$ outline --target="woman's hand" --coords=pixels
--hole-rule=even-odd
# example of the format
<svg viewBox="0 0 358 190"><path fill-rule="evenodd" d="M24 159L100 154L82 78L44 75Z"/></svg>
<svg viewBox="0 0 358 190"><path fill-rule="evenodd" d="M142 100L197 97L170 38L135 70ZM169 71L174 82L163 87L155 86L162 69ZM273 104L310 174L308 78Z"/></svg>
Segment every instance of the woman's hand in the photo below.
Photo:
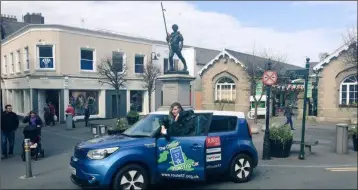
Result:
<svg viewBox="0 0 358 190"><path fill-rule="evenodd" d="M37 127L40 127L40 125L37 125Z"/></svg>
<svg viewBox="0 0 358 190"><path fill-rule="evenodd" d="M175 122L177 122L179 118L179 112L175 118Z"/></svg>
<svg viewBox="0 0 358 190"><path fill-rule="evenodd" d="M167 130L164 126L163 124L161 127L161 134L166 135L167 134Z"/></svg>

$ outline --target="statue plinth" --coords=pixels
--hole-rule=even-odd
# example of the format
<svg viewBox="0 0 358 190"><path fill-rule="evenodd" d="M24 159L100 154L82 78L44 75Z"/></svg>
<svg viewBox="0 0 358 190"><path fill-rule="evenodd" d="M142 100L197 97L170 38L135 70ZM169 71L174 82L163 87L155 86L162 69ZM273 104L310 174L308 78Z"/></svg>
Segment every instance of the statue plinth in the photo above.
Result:
<svg viewBox="0 0 358 190"><path fill-rule="evenodd" d="M193 109L190 102L190 82L196 79L193 77L187 74L182 74L181 72L175 71L170 74L166 72L167 73L157 78L162 82L163 98L163 104L159 109L158 107L158 111L168 111L170 107L171 104L175 102L179 102L185 110L189 109Z"/></svg>

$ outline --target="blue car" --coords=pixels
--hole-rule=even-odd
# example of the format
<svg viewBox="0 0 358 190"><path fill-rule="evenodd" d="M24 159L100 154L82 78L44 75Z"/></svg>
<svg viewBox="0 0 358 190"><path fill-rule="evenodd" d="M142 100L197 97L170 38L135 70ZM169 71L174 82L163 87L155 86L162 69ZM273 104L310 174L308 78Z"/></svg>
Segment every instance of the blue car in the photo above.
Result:
<svg viewBox="0 0 358 190"><path fill-rule="evenodd" d="M120 135L114 135L97 138L80 143L75 147L73 156L71 158L70 165L72 182L79 186L83 187L113 189L146 189L152 184L156 184L162 179L170 179L200 181L205 181L209 175L227 174L228 178L235 182L240 183L249 181L252 175L254 169L258 163L258 156L257 151L253 143L250 129L243 112L212 111L204 110L194 112L195 133L190 136L182 136L178 137L172 136L168 138L163 137L160 132L162 121L168 117L168 112L153 112L148 115L136 123Z"/></svg>

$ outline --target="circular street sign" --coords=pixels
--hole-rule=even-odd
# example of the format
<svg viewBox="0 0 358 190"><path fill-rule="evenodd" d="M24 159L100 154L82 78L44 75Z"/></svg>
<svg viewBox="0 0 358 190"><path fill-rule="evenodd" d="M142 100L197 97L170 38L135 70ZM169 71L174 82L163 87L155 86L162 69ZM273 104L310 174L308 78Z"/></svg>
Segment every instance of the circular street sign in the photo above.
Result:
<svg viewBox="0 0 358 190"><path fill-rule="evenodd" d="M265 71L262 77L262 81L265 85L270 86L276 83L277 81L277 73L274 71L267 70L269 71Z"/></svg>

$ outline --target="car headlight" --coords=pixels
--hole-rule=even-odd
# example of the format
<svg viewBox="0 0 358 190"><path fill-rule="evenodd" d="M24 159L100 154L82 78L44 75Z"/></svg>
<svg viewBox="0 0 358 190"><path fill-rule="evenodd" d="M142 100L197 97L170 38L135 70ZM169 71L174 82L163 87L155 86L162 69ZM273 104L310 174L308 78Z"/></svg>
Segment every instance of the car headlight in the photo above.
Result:
<svg viewBox="0 0 358 190"><path fill-rule="evenodd" d="M113 153L119 149L119 147L111 147L113 148L109 148L99 149L91 150L87 153L87 157L93 160L100 160L105 158L109 156Z"/></svg>

